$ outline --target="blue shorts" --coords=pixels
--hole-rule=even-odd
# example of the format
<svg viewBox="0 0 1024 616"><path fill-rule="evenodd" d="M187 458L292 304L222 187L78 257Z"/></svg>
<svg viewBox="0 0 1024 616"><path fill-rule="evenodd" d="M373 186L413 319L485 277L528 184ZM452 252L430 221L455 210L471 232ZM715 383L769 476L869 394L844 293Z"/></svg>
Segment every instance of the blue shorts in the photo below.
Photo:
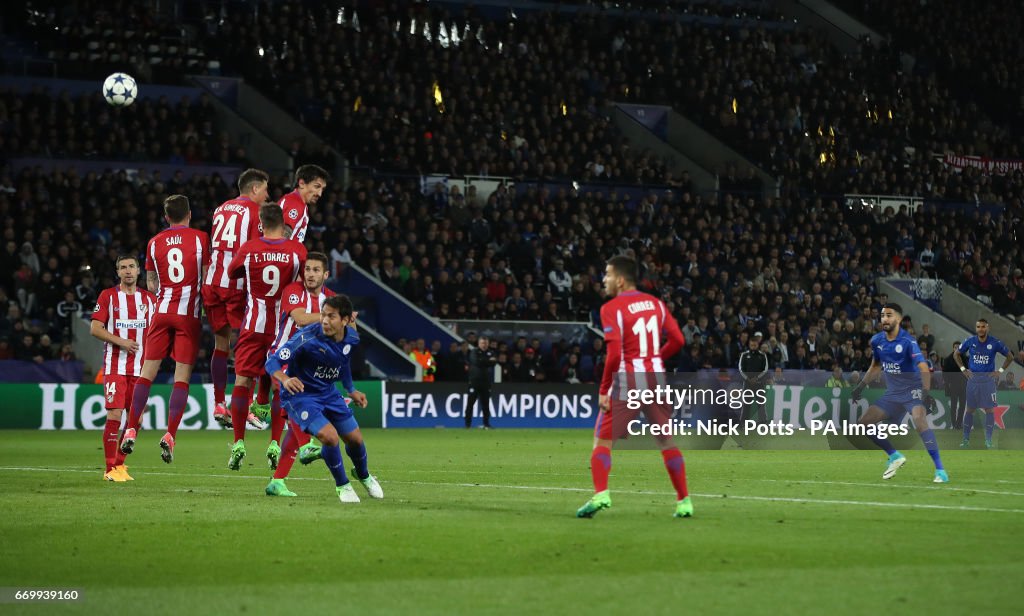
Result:
<svg viewBox="0 0 1024 616"><path fill-rule="evenodd" d="M902 422L906 414L912 411L913 407L925 406L920 398L913 395L921 390L902 390L904 391L892 392L888 391L880 398L873 403L873 406L877 406L883 410L887 416L889 422L897 424Z"/></svg>
<svg viewBox="0 0 1024 616"><path fill-rule="evenodd" d="M967 382L966 393L966 408L970 410L979 409L990 409L996 406L997 385L990 373L978 373Z"/></svg>
<svg viewBox="0 0 1024 616"><path fill-rule="evenodd" d="M359 426L340 392L335 392L324 395L307 395L300 393L282 400L282 406L287 413L290 420L294 422L305 432L314 436L328 424L333 424L340 436L355 431Z"/></svg>

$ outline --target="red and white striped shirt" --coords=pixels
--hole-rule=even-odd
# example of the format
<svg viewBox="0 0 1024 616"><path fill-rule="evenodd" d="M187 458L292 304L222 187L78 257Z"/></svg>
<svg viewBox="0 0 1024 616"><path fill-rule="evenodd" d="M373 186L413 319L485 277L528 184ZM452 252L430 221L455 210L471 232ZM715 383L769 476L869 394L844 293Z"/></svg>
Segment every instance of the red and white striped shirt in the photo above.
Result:
<svg viewBox="0 0 1024 616"><path fill-rule="evenodd" d="M150 240L147 251L146 270L156 272L159 278L156 313L161 314L200 317L200 291L202 270L209 265L210 259L209 237L207 233L180 224L169 228L156 235Z"/></svg>
<svg viewBox="0 0 1024 616"><path fill-rule="evenodd" d="M287 286L282 296L282 303L280 323L277 338L274 344L275 349L289 340L300 327L291 316L292 310L303 309L310 314L319 314L324 301L328 298L337 294L324 285L318 294L312 294L305 286L304 281L300 280Z"/></svg>
<svg viewBox="0 0 1024 616"><path fill-rule="evenodd" d="M297 190L285 195L280 202L283 212L284 224L292 229L291 239L295 240L299 242L304 242L308 225L309 219L307 206Z"/></svg>
<svg viewBox="0 0 1024 616"><path fill-rule="evenodd" d="M259 204L245 196L239 196L220 205L213 214L211 241L211 264L205 276L204 285L227 289L241 290L243 286L243 279L231 280L226 271L236 251L245 243L260 236Z"/></svg>
<svg viewBox="0 0 1024 616"><path fill-rule="evenodd" d="M660 298L634 290L621 293L603 305L600 312L607 352L605 368L599 391L601 395L610 395L614 374L620 373L619 386L641 389L653 387L659 384L644 376L649 373L661 373L665 371L664 360L672 356L681 349L685 341L677 322ZM668 336L667 343L662 344L662 333Z"/></svg>
<svg viewBox="0 0 1024 616"><path fill-rule="evenodd" d="M156 298L153 294L146 290L138 289L133 293L127 293L118 286L101 291L91 319L101 322L107 331L116 336L136 342L139 346L138 351L134 353L124 350L116 345L104 342L104 375L140 376L144 354L143 348L146 331L152 319Z"/></svg>
<svg viewBox="0 0 1024 616"><path fill-rule="evenodd" d="M276 335L281 312L281 300L285 287L300 278L303 272L307 253L303 245L296 240L286 239L269 239L261 237L250 241L243 245L233 259L227 270L231 278L244 278L247 292L247 306L242 328L255 333Z"/></svg>

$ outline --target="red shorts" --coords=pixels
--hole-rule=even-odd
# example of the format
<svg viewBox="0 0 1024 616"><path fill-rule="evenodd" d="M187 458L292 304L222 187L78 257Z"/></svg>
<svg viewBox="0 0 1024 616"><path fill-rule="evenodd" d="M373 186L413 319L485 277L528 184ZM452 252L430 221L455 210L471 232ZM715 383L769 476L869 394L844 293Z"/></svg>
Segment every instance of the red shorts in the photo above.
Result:
<svg viewBox="0 0 1024 616"><path fill-rule="evenodd" d="M244 290L228 289L205 284L202 288L202 298L207 320L215 333L228 326L236 330L240 328L246 307L246 295Z"/></svg>
<svg viewBox="0 0 1024 616"><path fill-rule="evenodd" d="M244 377L255 378L265 374L265 366L269 353L273 346L276 336L272 334L255 333L248 330L242 330L235 347L235 375Z"/></svg>
<svg viewBox="0 0 1024 616"><path fill-rule="evenodd" d="M201 331L201 321L194 317L177 315L155 314L147 334L144 347L145 351L144 360L162 360L170 356L175 362L190 365L195 363L199 348Z"/></svg>
<svg viewBox="0 0 1024 616"><path fill-rule="evenodd" d="M113 375L104 375L104 388L105 410L124 410L129 408L132 399L133 391L136 382L139 377L135 376Z"/></svg>
<svg viewBox="0 0 1024 616"><path fill-rule="evenodd" d="M595 437L604 440L616 440L629 437L629 422L639 419L639 414L643 414L649 424L666 425L671 419L672 411L670 407L662 405L644 405L638 409L628 409L626 401L612 399L610 410L600 412L597 419L595 429Z"/></svg>

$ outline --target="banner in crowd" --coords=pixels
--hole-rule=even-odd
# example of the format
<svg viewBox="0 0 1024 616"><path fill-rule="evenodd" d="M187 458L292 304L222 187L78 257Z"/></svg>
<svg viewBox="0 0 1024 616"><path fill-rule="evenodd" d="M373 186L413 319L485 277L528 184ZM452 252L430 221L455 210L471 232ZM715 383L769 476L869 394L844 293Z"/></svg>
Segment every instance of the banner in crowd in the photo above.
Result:
<svg viewBox="0 0 1024 616"><path fill-rule="evenodd" d="M1024 160L1018 159L994 159L976 156L965 156L950 154L946 154L943 161L945 165L959 171L968 168L974 168L990 174L1003 175L1012 173L1024 170Z"/></svg>
<svg viewBox="0 0 1024 616"><path fill-rule="evenodd" d="M103 429L106 419L103 386L90 384L42 383L38 384L0 384L0 397L5 401L0 413L0 429L81 430ZM221 430L213 418L215 407L212 385L192 385L180 430ZM170 385L154 385L142 425L144 430L165 430L167 423L167 405L171 391ZM381 385L379 381L356 381L356 388L367 394L369 404L366 409L354 408L357 421L364 427L381 427Z"/></svg>

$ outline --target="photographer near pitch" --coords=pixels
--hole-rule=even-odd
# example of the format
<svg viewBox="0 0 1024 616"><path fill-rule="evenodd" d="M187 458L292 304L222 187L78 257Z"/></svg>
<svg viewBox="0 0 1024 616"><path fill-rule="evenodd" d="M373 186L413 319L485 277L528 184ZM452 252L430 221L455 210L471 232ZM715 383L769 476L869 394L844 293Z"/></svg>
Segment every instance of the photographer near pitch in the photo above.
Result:
<svg viewBox="0 0 1024 616"><path fill-rule="evenodd" d="M745 388L752 390L760 390L767 384L769 371L769 362L768 357L760 348L763 335L757 331L749 340L749 349L741 354L738 367L744 381ZM752 404L756 410L757 420L761 423L767 423L767 412L764 404L758 404L756 402ZM748 409L744 409L741 421L746 417Z"/></svg>
<svg viewBox="0 0 1024 616"><path fill-rule="evenodd" d="M473 410L478 399L480 402L481 414L483 418L483 428L490 429L490 392L493 379L494 367L497 362L494 352L489 349L489 339L482 335L478 338L477 346L470 349L468 355L468 367L469 397L464 411L465 425L467 429L472 426Z"/></svg>

